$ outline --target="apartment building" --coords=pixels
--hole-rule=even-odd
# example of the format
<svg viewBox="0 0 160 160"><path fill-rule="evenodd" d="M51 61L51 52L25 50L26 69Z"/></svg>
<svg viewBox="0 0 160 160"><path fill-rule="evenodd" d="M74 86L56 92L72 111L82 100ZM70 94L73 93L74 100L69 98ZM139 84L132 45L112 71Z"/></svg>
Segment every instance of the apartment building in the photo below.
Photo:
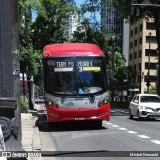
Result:
<svg viewBox="0 0 160 160"><path fill-rule="evenodd" d="M151 86L150 84L149 90L153 92L156 91L157 77L157 69L158 57L157 50L156 33L155 28L154 19L148 19L144 18L137 21L137 22L130 25L130 29L129 42L130 43L129 50L129 66L133 66L132 67L134 71L134 75L132 79L131 77L130 83L133 88L134 85L134 89L141 93L147 93L148 89L146 84L148 78L150 81Z"/></svg>
<svg viewBox="0 0 160 160"><path fill-rule="evenodd" d="M66 21L65 19L66 23L66 28L65 33L64 33L67 39L72 39L74 31L76 31L78 26L80 25L79 16L77 12L75 11L71 11L70 13L69 11L66 15Z"/></svg>

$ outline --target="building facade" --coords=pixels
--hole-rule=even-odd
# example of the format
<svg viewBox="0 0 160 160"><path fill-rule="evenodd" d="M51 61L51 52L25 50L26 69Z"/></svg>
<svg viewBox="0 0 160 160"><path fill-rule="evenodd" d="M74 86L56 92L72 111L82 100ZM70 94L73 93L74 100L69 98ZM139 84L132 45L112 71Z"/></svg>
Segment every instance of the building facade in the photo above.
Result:
<svg viewBox="0 0 160 160"><path fill-rule="evenodd" d="M157 48L156 33L155 28L154 19L148 19L144 18L137 21L137 22L130 25L130 29L129 42L130 43L129 48L129 64L133 69L133 76L131 79L131 83L130 81L131 86L134 86L137 91L141 93L148 93L148 91L153 93L156 92L157 72L157 67L158 59ZM147 79L148 81L149 79L150 83L149 89L147 86Z"/></svg>
<svg viewBox="0 0 160 160"><path fill-rule="evenodd" d="M125 23L125 20L119 18L119 14L117 10L112 4L112 0L101 0L101 30L105 31L108 36L111 37L113 36L118 37L118 38L119 39L114 42L116 46L118 46L120 49L120 51L123 55L126 60L126 65L128 65L128 56L129 36L129 24Z"/></svg>
<svg viewBox="0 0 160 160"><path fill-rule="evenodd" d="M64 33L66 38L68 39L72 39L74 31L76 31L78 26L80 25L79 18L79 16L77 12L75 11L71 11L73 12L68 12L66 15L66 21L65 19L66 23L66 26L65 33Z"/></svg>

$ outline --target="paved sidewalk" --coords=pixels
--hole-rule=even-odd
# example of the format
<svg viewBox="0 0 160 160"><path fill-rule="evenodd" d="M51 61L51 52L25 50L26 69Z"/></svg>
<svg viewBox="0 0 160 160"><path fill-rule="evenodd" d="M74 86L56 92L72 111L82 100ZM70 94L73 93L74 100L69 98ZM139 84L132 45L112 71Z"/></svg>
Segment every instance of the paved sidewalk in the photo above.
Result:
<svg viewBox="0 0 160 160"><path fill-rule="evenodd" d="M40 141L39 130L37 126L35 126L37 120L37 116L31 116L34 114L28 113L21 113L21 117L22 131L22 148L26 151L41 151L41 146ZM42 160L42 158L40 157L33 157L35 158L28 157L28 160L34 160L34 159L38 160Z"/></svg>

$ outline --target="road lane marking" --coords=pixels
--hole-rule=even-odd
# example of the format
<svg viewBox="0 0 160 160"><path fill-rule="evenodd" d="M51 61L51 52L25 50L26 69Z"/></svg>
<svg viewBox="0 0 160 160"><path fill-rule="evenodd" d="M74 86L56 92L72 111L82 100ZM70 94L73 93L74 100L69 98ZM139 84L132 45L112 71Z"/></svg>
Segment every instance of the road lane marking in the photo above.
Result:
<svg viewBox="0 0 160 160"><path fill-rule="evenodd" d="M125 128L118 128L118 129L126 131L124 130L129 130Z"/></svg>
<svg viewBox="0 0 160 160"><path fill-rule="evenodd" d="M160 144L160 140L151 140L151 142L158 144Z"/></svg>
<svg viewBox="0 0 160 160"><path fill-rule="evenodd" d="M133 131L129 131L128 129L124 128L118 128L119 126L118 125L107 122L103 122L106 124L110 125L111 127L115 127L116 129L116 127L121 130L125 131L131 134L137 134L137 132ZM149 139L151 137L144 135L137 135L138 137L146 139ZM160 140L150 140L150 142L152 142L156 144L160 144Z"/></svg>
<svg viewBox="0 0 160 160"><path fill-rule="evenodd" d="M113 127L120 127L117 125L110 125Z"/></svg>
<svg viewBox="0 0 160 160"><path fill-rule="evenodd" d="M137 135L138 137L143 138L151 138L145 135Z"/></svg>
<svg viewBox="0 0 160 160"><path fill-rule="evenodd" d="M112 123L107 122L103 122L106 124L111 125Z"/></svg>
<svg viewBox="0 0 160 160"><path fill-rule="evenodd" d="M126 131L129 133L133 134L137 134L137 132L133 131Z"/></svg>

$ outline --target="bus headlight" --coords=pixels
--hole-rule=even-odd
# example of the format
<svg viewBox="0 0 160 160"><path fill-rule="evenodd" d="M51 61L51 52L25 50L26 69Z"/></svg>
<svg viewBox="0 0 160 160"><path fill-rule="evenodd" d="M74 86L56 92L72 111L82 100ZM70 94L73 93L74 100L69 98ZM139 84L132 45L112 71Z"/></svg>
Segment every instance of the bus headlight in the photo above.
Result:
<svg viewBox="0 0 160 160"><path fill-rule="evenodd" d="M109 102L109 100L110 99L107 98L103 99L103 100L98 102L98 105L99 107Z"/></svg>
<svg viewBox="0 0 160 160"><path fill-rule="evenodd" d="M59 108L59 106L57 102L53 101L47 101L47 105L51 106L55 108Z"/></svg>

